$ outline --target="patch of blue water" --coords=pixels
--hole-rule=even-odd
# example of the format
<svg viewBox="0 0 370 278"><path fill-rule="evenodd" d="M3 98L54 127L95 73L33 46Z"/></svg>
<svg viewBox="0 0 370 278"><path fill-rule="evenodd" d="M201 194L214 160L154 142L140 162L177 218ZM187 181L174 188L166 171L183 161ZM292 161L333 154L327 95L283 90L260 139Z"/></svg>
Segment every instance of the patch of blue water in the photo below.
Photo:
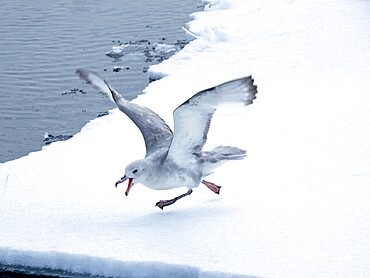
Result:
<svg viewBox="0 0 370 278"><path fill-rule="evenodd" d="M145 0L141 1L117 0L102 2L98 0L87 1L72 1L68 0L54 1L29 1L16 0L3 2L0 11L0 73L0 163L26 155L30 152L40 150L43 145L44 134L68 136L76 133L90 120L115 106L104 95L95 93L86 94L80 91L82 82L73 74L76 68L83 67L96 71L105 77L115 89L130 99L134 98L147 86L149 79L146 70L149 65L160 62L160 59L149 59L144 55L127 55L119 59L115 59L106 55L114 46L145 40L153 44L160 43L171 45L186 38L181 28L189 19L189 14L197 10L197 3L191 0L177 1L164 0L160 1Z"/></svg>

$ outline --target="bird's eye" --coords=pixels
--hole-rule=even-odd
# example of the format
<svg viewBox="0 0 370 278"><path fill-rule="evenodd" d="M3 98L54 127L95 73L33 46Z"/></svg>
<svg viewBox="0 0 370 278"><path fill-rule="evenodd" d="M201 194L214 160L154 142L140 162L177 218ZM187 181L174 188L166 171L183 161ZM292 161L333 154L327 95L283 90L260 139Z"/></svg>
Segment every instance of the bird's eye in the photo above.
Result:
<svg viewBox="0 0 370 278"><path fill-rule="evenodd" d="M138 171L139 170L135 169L131 172L134 174L138 172Z"/></svg>

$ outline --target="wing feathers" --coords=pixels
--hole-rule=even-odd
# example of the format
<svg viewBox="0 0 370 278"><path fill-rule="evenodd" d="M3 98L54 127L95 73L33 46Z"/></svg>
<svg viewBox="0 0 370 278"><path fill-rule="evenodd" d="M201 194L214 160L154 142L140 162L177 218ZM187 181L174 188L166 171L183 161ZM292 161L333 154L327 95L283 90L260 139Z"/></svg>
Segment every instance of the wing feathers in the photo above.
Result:
<svg viewBox="0 0 370 278"><path fill-rule="evenodd" d="M111 90L107 82L97 74L91 71L83 69L78 69L74 72L79 76L79 78L83 80L97 90L103 92L112 98Z"/></svg>
<svg viewBox="0 0 370 278"><path fill-rule="evenodd" d="M196 94L181 105L174 111L174 135L172 143L169 150L169 154L174 160L177 157L192 156L193 154L201 151L206 141L212 117L218 106L229 103L243 103L245 106L251 104L256 97L258 87L254 85L253 77L249 76L230 81L202 91ZM181 161L176 162L181 163Z"/></svg>
<svg viewBox="0 0 370 278"><path fill-rule="evenodd" d="M117 92L101 77L96 73L92 71L84 69L77 69L76 73L81 79L90 84L96 89L101 91L112 97L119 109L129 117L136 125L140 130L144 139L146 147L146 156L147 156L162 148L169 148L172 140L172 131L164 121L163 119L159 117L156 113L145 107L140 106L134 103L127 101Z"/></svg>

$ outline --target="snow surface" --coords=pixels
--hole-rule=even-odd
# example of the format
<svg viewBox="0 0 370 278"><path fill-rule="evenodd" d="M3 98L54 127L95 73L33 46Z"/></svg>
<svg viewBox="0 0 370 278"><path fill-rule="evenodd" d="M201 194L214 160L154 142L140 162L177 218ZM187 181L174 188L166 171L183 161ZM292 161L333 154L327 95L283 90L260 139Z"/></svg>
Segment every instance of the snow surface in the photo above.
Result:
<svg viewBox="0 0 370 278"><path fill-rule="evenodd" d="M121 177L126 164L144 156L145 150L139 131L117 108L107 116L93 120L69 141L55 143L20 159L0 164L0 264L56 269L96 275L132 277L230 277L234 275L272 277L370 277L370 271L370 71L370 1L344 0L302 0L298 1L268 0L220 0L216 2L208 1L204 11L193 14L187 28L198 37L172 58L150 68L151 74L167 77L150 84L136 101L155 110L171 125L173 109L197 91L243 75L253 74L259 91L255 103L245 109L222 110L213 119L207 148L223 143L248 149L246 160L225 164L208 179L223 186L219 197L201 185L189 196L162 211L153 206L158 200L172 197L185 192L186 188L156 192L138 184L133 187L128 197L124 196L124 186L114 189L114 182Z"/></svg>

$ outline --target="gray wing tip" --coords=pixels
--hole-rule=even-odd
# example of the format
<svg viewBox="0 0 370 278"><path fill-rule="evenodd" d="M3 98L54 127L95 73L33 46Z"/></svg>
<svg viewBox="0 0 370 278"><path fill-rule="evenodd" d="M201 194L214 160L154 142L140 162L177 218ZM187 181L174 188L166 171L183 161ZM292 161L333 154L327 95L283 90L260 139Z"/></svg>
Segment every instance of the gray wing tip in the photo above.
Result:
<svg viewBox="0 0 370 278"><path fill-rule="evenodd" d="M77 76L88 84L92 85L95 89L99 90L103 89L96 84L95 84L92 78L94 77L94 76L99 78L105 84L108 89L111 95L111 96L118 106L118 101L123 97L111 87L105 79L95 72L93 71L81 68L76 68L75 73Z"/></svg>
<svg viewBox="0 0 370 278"><path fill-rule="evenodd" d="M78 75L79 78L83 80L89 84L91 84L91 82L88 77L89 77L89 74L93 74L98 76L101 77L98 74L92 71L86 69L78 68L75 70L75 74Z"/></svg>
<svg viewBox="0 0 370 278"><path fill-rule="evenodd" d="M93 71L81 68L77 68L75 71L75 74L82 80L91 85L98 90L101 89L101 88L94 83L92 79L93 76L97 77L103 81L105 84L106 82L100 75Z"/></svg>

